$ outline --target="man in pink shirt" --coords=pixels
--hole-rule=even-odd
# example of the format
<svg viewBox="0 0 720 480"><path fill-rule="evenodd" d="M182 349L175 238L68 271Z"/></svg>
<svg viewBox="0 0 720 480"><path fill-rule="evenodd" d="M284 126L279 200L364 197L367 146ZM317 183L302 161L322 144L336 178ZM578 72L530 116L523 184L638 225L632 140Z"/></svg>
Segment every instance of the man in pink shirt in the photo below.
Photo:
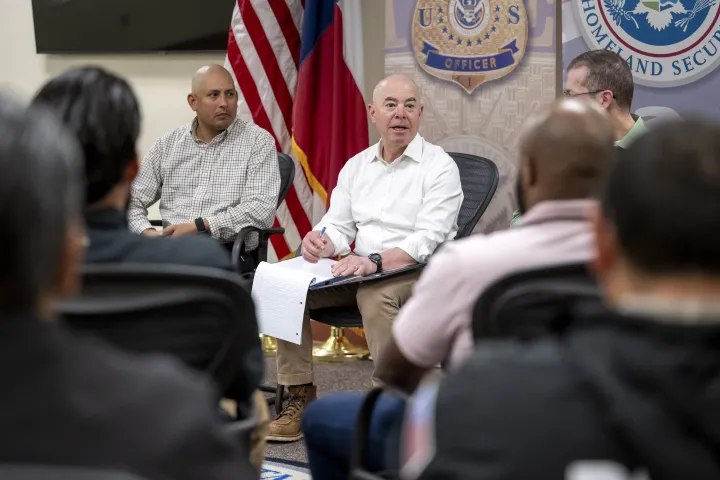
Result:
<svg viewBox="0 0 720 480"><path fill-rule="evenodd" d="M477 235L455 242L449 242L431 260L414 288L412 296L400 312L393 326L392 337L376 369L378 378L388 384L412 393L424 374L444 360L453 368L472 352L473 343L471 327L473 306L484 289L498 279L518 270L556 264L587 261L592 257L592 236L589 215L595 203L594 196L614 159L612 126L607 115L590 102L575 99L557 101L526 121L520 143L520 161L516 194L523 219L521 226L487 235Z"/></svg>
<svg viewBox="0 0 720 480"><path fill-rule="evenodd" d="M520 139L520 164L517 193L520 210L526 213L522 226L513 229L446 243L431 259L414 288L412 296L401 309L392 329L392 335L376 364L376 376L384 383L410 393L414 391L423 376L448 357L453 367L472 351L471 320L473 305L483 289L499 278L516 270L537 266L590 260L592 253L592 236L589 220L593 197L614 160L613 130L607 114L597 105L577 99L564 99L547 106L527 121ZM359 393L328 395L311 404L304 415L302 428L305 436L313 478L346 478L355 420L364 396ZM397 466L397 450L405 403L395 396L383 395L373 410L366 467L375 471Z"/></svg>

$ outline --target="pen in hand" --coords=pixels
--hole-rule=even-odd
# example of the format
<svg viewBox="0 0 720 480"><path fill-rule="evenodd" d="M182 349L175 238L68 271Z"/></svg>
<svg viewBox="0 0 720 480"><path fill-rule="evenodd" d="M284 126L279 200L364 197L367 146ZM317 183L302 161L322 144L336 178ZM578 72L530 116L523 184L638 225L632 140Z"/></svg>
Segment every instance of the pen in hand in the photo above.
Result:
<svg viewBox="0 0 720 480"><path fill-rule="evenodd" d="M319 241L320 239L320 245L318 245L318 247L320 250L320 251L324 250L326 244L327 243L323 241L324 233L325 235L326 228L324 225L323 228L321 230L320 236Z"/></svg>

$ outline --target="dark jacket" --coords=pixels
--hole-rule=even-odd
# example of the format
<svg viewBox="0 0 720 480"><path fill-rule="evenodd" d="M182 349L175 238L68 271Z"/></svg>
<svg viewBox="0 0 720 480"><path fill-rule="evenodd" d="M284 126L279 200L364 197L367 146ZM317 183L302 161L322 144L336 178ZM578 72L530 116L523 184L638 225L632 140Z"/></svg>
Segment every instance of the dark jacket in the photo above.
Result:
<svg viewBox="0 0 720 480"><path fill-rule="evenodd" d="M613 462L626 476L608 476L603 478L648 478L640 476L645 471L651 480L703 479L720 478L720 338L720 322L690 325L614 314L586 305L577 312L577 321L559 337L550 337L525 345L508 341L479 346L466 365L448 377L440 388L435 413L437 452L420 479L484 479L503 480L587 478L572 475L596 467L607 472L609 466L590 463L600 460Z"/></svg>
<svg viewBox="0 0 720 480"><path fill-rule="evenodd" d="M103 468L128 471L150 480L189 479L250 479L253 475L248 456L220 420L215 394L203 376L189 371L170 359L152 356L132 357L68 331L57 323L41 322L31 314L0 318L0 377L3 383L0 398L0 463L36 463Z"/></svg>
<svg viewBox="0 0 720 480"><path fill-rule="evenodd" d="M228 251L217 241L204 235L196 235L173 238L149 237L128 231L126 213L110 208L87 212L85 217L90 242L86 254L86 263L160 263L202 266L233 270Z"/></svg>
<svg viewBox="0 0 720 480"><path fill-rule="evenodd" d="M86 251L85 262L90 264L111 263L148 263L188 265L210 267L226 270L234 271L228 251L216 240L200 234L175 238L148 237L128 231L126 214L116 209L106 208L87 212L85 216L88 235L90 243ZM242 371L239 371L237 380L225 394L234 399L249 399L251 394L262 383L265 366L264 357L259 342L256 350L249 353Z"/></svg>

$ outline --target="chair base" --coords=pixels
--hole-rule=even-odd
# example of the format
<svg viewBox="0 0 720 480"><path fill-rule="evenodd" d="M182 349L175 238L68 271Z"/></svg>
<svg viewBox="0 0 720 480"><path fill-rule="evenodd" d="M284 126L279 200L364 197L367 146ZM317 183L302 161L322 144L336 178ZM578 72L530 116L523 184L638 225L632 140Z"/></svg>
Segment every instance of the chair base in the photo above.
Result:
<svg viewBox="0 0 720 480"><path fill-rule="evenodd" d="M331 327L330 336L325 343L321 346L313 349L313 358L318 361L323 362L342 362L353 361L369 357L369 351L364 348L352 345L344 334L343 328L335 327Z"/></svg>
<svg viewBox="0 0 720 480"><path fill-rule="evenodd" d="M267 356L276 356L277 352L277 342L275 338L267 335L261 334L260 336L263 353Z"/></svg>

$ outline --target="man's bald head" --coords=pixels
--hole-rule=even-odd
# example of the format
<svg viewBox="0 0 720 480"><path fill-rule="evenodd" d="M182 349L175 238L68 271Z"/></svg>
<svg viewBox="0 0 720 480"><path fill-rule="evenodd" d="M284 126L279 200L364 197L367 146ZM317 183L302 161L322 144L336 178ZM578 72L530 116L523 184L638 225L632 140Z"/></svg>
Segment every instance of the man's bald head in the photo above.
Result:
<svg viewBox="0 0 720 480"><path fill-rule="evenodd" d="M207 79L223 79L228 81L232 84L233 80L229 71L222 66L217 64L211 64L199 68L192 77L191 86L191 91L193 94L197 94L202 90Z"/></svg>
<svg viewBox="0 0 720 480"><path fill-rule="evenodd" d="M563 99L550 104L530 116L523 127L520 139L520 203L526 202L525 209L544 200L562 200L586 198L595 196L615 157L613 128L609 117L603 109L594 103L575 99Z"/></svg>
<svg viewBox="0 0 720 480"><path fill-rule="evenodd" d="M406 88L413 92L419 101L420 95L420 91L418 85L408 76L400 74L393 74L384 78L374 87L372 100L374 104L377 104L383 100L385 92L389 89L393 90L397 87Z"/></svg>
<svg viewBox="0 0 720 480"><path fill-rule="evenodd" d="M202 67L193 75L191 85L191 92L188 96L188 102L190 106L196 113L201 136L210 138L226 129L235 119L237 112L237 94L232 76L229 71L220 65L213 64Z"/></svg>

